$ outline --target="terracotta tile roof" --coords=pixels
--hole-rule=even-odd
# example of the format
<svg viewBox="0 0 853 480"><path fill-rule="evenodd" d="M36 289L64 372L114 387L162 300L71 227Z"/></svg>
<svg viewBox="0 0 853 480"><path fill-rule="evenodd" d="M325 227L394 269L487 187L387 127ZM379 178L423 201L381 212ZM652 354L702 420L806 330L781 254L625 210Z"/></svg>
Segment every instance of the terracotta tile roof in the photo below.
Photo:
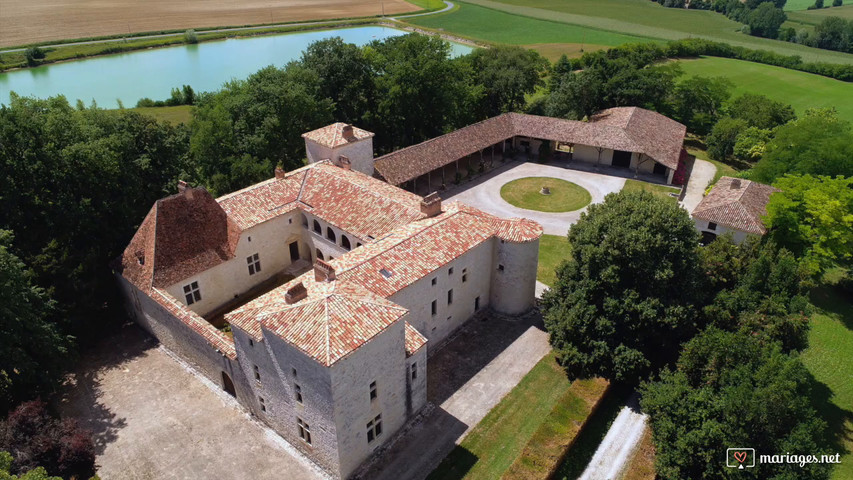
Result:
<svg viewBox="0 0 853 480"><path fill-rule="evenodd" d="M515 136L524 136L568 143L581 144L597 147L643 153L671 169L677 168L686 129L683 125L660 114L636 107L620 107L602 111L591 118L590 123L516 113L508 113L482 121L447 134L391 153L376 159L375 170L390 183L398 185L469 155Z"/></svg>
<svg viewBox="0 0 853 480"><path fill-rule="evenodd" d="M405 348L407 357L411 356L427 343L427 339L411 325L407 321L405 324Z"/></svg>
<svg viewBox="0 0 853 480"><path fill-rule="evenodd" d="M308 167L304 167L288 174L284 179L271 179L221 197L217 200L229 217L244 230L289 212L296 208L296 201L298 197L302 181L305 176Z"/></svg>
<svg viewBox="0 0 853 480"><path fill-rule="evenodd" d="M330 148L335 148L353 142L373 137L374 133L344 123L338 122L303 134L302 137L313 141L317 143ZM346 133L347 127L351 128L351 133Z"/></svg>
<svg viewBox="0 0 853 480"><path fill-rule="evenodd" d="M761 219L766 213L766 206L772 193L780 191L774 187L743 179L737 179L725 176L720 178L709 194L699 203L692 213L693 217L753 234L763 235L767 231Z"/></svg>
<svg viewBox="0 0 853 480"><path fill-rule="evenodd" d="M310 282L305 285L309 292L308 297L291 305L284 302L284 294L294 283L289 283L258 299L225 317L229 322L257 336L262 326L326 366L330 366L365 343L401 318L408 314L408 310L387 300L376 296L354 283L337 280L330 282Z"/></svg>
<svg viewBox="0 0 853 480"><path fill-rule="evenodd" d="M146 291L150 287L166 287L195 274L213 267L233 257L241 231L239 227L204 188L188 188L183 192L157 201L121 257L120 272L138 287Z"/></svg>

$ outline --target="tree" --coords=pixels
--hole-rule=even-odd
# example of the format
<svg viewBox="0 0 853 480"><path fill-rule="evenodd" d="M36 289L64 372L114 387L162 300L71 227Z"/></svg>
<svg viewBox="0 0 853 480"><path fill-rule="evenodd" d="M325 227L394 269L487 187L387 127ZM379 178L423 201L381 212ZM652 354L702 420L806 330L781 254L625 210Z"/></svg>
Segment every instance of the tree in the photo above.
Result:
<svg viewBox="0 0 853 480"><path fill-rule="evenodd" d="M849 266L853 263L853 178L803 175L788 175L781 178L773 185L782 191L771 196L765 220L771 238L779 244L806 258L814 270L820 271L834 264Z"/></svg>
<svg viewBox="0 0 853 480"><path fill-rule="evenodd" d="M793 108L789 105L770 99L763 95L749 93L745 93L734 99L730 102L726 109L730 117L744 120L749 126L769 130L786 123L795 119L795 114Z"/></svg>
<svg viewBox="0 0 853 480"><path fill-rule="evenodd" d="M848 122L839 120L835 111L828 111L809 110L804 117L779 127L775 130L773 138L767 143L764 155L749 174L751 178L764 183L769 183L786 174L838 175L853 176L853 133Z"/></svg>
<svg viewBox="0 0 853 480"><path fill-rule="evenodd" d="M0 306L0 336L3 340L0 344L0 412L5 412L13 405L25 399L50 391L58 384L69 356L70 340L60 333L50 317L54 314L54 303L44 290L33 284L33 274L10 250L12 242L11 232L0 230Z"/></svg>
<svg viewBox="0 0 853 480"><path fill-rule="evenodd" d="M833 7L837 7L842 6L842 0L833 0L832 5Z"/></svg>
<svg viewBox="0 0 853 480"><path fill-rule="evenodd" d="M752 163L756 162L761 159L766 147L767 142L772 138L772 134L770 130L762 129L751 126L739 133L736 138L732 153L735 158L743 162Z"/></svg>
<svg viewBox="0 0 853 480"><path fill-rule="evenodd" d="M725 161L733 155L735 145L739 134L745 130L748 125L744 120L727 117L722 117L714 126L711 131L706 140L709 155L712 159L720 161Z"/></svg>
<svg viewBox="0 0 853 480"><path fill-rule="evenodd" d="M751 447L758 454L806 452L813 454L829 453L824 441L826 424L818 415L810 400L814 381L806 368L799 359L782 353L778 344L738 333L709 329L686 344L675 370L663 369L659 380L641 385L641 406L649 416L656 452L655 464L658 475L664 479L709 478L730 478L723 455L731 447ZM829 479L831 464L787 464L759 463L756 458L755 468L739 471L731 468L731 474L741 477L745 474L752 478L795 479L802 478Z"/></svg>
<svg viewBox="0 0 853 480"><path fill-rule="evenodd" d="M779 29L783 23L788 19L783 10L777 7L771 2L763 2L748 14L746 23L750 27L750 31L752 35L768 38L777 38Z"/></svg>
<svg viewBox="0 0 853 480"><path fill-rule="evenodd" d="M730 90L733 85L731 81L724 77L716 77L712 78L693 76L678 83L673 91L672 100L675 119L686 125L689 131L698 135L706 135L717 121L721 114L723 103L730 97Z"/></svg>
<svg viewBox="0 0 853 480"><path fill-rule="evenodd" d="M334 103L334 120L349 123L359 123L366 128L370 128L375 114L373 107L376 100L371 67L362 49L353 44L345 43L339 36L314 42L303 52L300 62L304 67L315 72L319 81L318 90L319 97L331 99Z"/></svg>
<svg viewBox="0 0 853 480"><path fill-rule="evenodd" d="M80 428L74 420L70 419L59 420L49 415L44 402L38 401L30 401L22 404L10 413L6 421L0 423L0 451L10 452L14 460L11 464L10 473L18 474L42 467L50 474L68 478L91 478L95 473L95 461L94 444L91 432Z"/></svg>
<svg viewBox="0 0 853 480"><path fill-rule="evenodd" d="M611 380L634 383L675 358L679 345L696 331L696 314L694 305L702 296L697 253L698 235L687 213L674 202L645 192L623 192L606 196L604 203L592 205L570 229L568 236L572 249L572 258L558 269L556 285L543 297L543 311L551 342L570 378L601 376Z"/></svg>
<svg viewBox="0 0 853 480"><path fill-rule="evenodd" d="M853 23L845 19L839 17L831 16L824 19L814 27L813 35L811 37L815 47L844 52L850 52L853 47Z"/></svg>
<svg viewBox="0 0 853 480"><path fill-rule="evenodd" d="M480 116L485 118L512 111L520 111L526 102L525 95L534 93L537 87L545 86L542 76L549 62L536 51L516 46L497 46L489 49L478 49L467 56L474 78L472 83L484 86L483 108Z"/></svg>
<svg viewBox="0 0 853 480"><path fill-rule="evenodd" d="M43 467L38 467L20 475L12 475L11 470L14 459L8 452L0 451L0 480L64 480L59 477L53 477L49 476Z"/></svg>
<svg viewBox="0 0 853 480"><path fill-rule="evenodd" d="M281 165L287 170L302 166L304 157L304 141L301 134L332 122L332 100L319 97L320 80L315 72L293 62L284 69L266 67L245 79L228 82L220 92L200 96L197 102L197 109L191 124L190 152L197 168L193 179L204 185L217 194L227 193L247 186L272 176L275 165Z"/></svg>

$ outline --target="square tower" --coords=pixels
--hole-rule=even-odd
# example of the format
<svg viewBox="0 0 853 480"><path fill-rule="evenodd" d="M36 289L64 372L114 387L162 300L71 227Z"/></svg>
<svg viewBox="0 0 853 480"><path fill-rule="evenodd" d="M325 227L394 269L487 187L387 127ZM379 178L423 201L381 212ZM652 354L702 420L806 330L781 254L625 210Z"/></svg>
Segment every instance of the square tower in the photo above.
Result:
<svg viewBox="0 0 853 480"><path fill-rule="evenodd" d="M372 138L375 134L346 123L338 122L303 134L306 146L306 153L309 163L313 163L328 159L336 165L346 168L350 168L371 176L374 172L374 164Z"/></svg>

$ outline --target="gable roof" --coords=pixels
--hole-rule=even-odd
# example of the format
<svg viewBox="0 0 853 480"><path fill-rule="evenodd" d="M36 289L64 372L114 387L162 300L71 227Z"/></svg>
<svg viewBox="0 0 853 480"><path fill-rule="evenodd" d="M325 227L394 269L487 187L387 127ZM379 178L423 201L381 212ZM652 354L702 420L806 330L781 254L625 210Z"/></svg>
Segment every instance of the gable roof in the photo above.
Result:
<svg viewBox="0 0 853 480"><path fill-rule="evenodd" d="M338 122L303 134L302 137L329 148L334 148L368 138L373 137L374 133L362 129L342 122ZM350 129L349 135L345 132Z"/></svg>
<svg viewBox="0 0 853 480"><path fill-rule="evenodd" d="M253 301L225 317L229 322L260 338L260 329L264 328L328 367L366 343L408 313L407 309L373 294L354 283L336 280L331 282L312 282L306 285L309 293L308 297L293 304L288 304L283 300L288 288L279 288Z"/></svg>
<svg viewBox="0 0 853 480"><path fill-rule="evenodd" d="M636 107L618 107L605 110L593 116L589 122L584 122L516 113L506 113L462 128L455 131L391 153L376 159L375 170L391 184L398 185L515 136L523 136L547 140L642 153L673 170L677 169L686 127L679 123L655 112Z"/></svg>
<svg viewBox="0 0 853 480"><path fill-rule="evenodd" d="M766 207L771 194L780 191L774 187L743 179L737 179L725 176L720 178L709 194L699 203L692 213L693 217L749 233L761 235L766 234L766 229L761 218L766 214Z"/></svg>

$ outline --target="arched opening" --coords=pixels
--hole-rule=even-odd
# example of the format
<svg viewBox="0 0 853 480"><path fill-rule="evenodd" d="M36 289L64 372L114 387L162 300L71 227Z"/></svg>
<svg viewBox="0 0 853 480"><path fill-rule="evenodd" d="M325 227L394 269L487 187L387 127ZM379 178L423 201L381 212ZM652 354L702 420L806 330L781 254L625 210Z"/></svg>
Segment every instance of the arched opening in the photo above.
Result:
<svg viewBox="0 0 853 480"><path fill-rule="evenodd" d="M300 214L300 217L302 225L307 228L308 226L308 222L307 218L304 214Z"/></svg>
<svg viewBox="0 0 853 480"><path fill-rule="evenodd" d="M327 227L326 232L326 238L331 241L331 242L336 243L336 236L334 232L331 228L332 227Z"/></svg>
<svg viewBox="0 0 853 480"><path fill-rule="evenodd" d="M352 249L350 241L346 235L342 235L341 241L341 245L344 249L348 251Z"/></svg>
<svg viewBox="0 0 853 480"><path fill-rule="evenodd" d="M223 389L229 394L234 397L236 397L236 391L233 382L226 372L222 371L222 375Z"/></svg>
<svg viewBox="0 0 853 480"><path fill-rule="evenodd" d="M356 247L360 247L363 245L360 243L361 242L357 243Z"/></svg>
<svg viewBox="0 0 853 480"><path fill-rule="evenodd" d="M316 251L316 255L317 259L322 260L324 260L324 257L322 252L318 249Z"/></svg>
<svg viewBox="0 0 853 480"><path fill-rule="evenodd" d="M704 231L702 232L701 233L701 237L700 244L704 246L709 244L713 242L717 237L717 235L716 234L711 232Z"/></svg>
<svg viewBox="0 0 853 480"><path fill-rule="evenodd" d="M313 223L313 229L315 233L322 234L322 229L319 222L316 220L314 220Z"/></svg>

